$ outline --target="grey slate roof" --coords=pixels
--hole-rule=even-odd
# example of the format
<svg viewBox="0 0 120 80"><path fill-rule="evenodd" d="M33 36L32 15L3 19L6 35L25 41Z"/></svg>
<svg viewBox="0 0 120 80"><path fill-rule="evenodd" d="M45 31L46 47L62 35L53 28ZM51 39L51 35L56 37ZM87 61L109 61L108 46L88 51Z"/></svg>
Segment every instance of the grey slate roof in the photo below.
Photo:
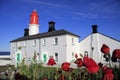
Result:
<svg viewBox="0 0 120 80"><path fill-rule="evenodd" d="M81 37L77 35L63 29L59 30L58 30L51 32L40 33L35 35L34 35L23 37L21 37L11 41L9 42L14 42L21 41L34 39L48 37L55 36L67 34L73 35L79 37Z"/></svg>

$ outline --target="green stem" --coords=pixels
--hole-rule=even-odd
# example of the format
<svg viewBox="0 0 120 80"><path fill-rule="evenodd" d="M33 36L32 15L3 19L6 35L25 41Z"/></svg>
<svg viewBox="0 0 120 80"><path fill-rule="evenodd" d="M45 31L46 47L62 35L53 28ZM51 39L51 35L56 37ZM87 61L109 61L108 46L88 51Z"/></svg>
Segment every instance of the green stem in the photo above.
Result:
<svg viewBox="0 0 120 80"><path fill-rule="evenodd" d="M112 67L110 61L111 60L110 56L110 52L109 54L109 65L111 69Z"/></svg>

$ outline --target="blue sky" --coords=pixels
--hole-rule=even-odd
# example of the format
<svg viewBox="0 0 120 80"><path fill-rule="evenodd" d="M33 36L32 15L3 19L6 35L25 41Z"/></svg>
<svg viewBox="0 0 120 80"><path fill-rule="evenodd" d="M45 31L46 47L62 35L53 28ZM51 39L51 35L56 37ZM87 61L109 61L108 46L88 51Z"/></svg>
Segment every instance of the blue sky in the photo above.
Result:
<svg viewBox="0 0 120 80"><path fill-rule="evenodd" d="M18 38L24 35L24 28L27 28L28 26L31 12L35 9L37 9L39 16L40 33L48 31L48 23L49 21L53 21L57 24L55 24L57 30L60 29L65 29L80 36L80 40L81 40L91 33L91 25L97 24L98 26L98 32L99 32L114 38L118 40L120 40L120 1L118 0L0 0L0 51L10 51L10 46L9 42L14 39Z"/></svg>

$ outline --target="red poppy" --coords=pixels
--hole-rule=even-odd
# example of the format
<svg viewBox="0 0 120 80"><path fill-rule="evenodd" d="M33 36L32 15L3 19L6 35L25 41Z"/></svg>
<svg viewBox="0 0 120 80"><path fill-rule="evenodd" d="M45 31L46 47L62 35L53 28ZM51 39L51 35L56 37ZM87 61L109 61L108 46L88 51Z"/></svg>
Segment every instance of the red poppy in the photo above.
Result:
<svg viewBox="0 0 120 80"><path fill-rule="evenodd" d="M77 59L78 58L78 54L75 54L75 58Z"/></svg>
<svg viewBox="0 0 120 80"><path fill-rule="evenodd" d="M65 76L64 75L60 75L59 80L66 80Z"/></svg>
<svg viewBox="0 0 120 80"><path fill-rule="evenodd" d="M107 70L109 68L107 66L103 66L102 68L103 72Z"/></svg>
<svg viewBox="0 0 120 80"><path fill-rule="evenodd" d="M81 58L79 58L73 63L77 64L78 67L82 67L83 66L83 62Z"/></svg>
<svg viewBox="0 0 120 80"><path fill-rule="evenodd" d="M108 54L110 52L110 48L105 44L103 44L101 48L101 52L105 54Z"/></svg>
<svg viewBox="0 0 120 80"><path fill-rule="evenodd" d="M95 73L99 71L99 67L96 63L92 58L84 57L83 60L83 62L89 73Z"/></svg>
<svg viewBox="0 0 120 80"><path fill-rule="evenodd" d="M113 52L113 54L116 58L120 59L120 49L115 49Z"/></svg>
<svg viewBox="0 0 120 80"><path fill-rule="evenodd" d="M70 63L68 62L64 62L64 64L63 62L61 66L64 71L69 71L70 67Z"/></svg>
<svg viewBox="0 0 120 80"><path fill-rule="evenodd" d="M114 76L112 72L112 69L107 69L105 72L102 80L113 80L114 78Z"/></svg>
<svg viewBox="0 0 120 80"><path fill-rule="evenodd" d="M48 61L47 65L51 65L52 66L56 64L56 63L53 57L51 57Z"/></svg>

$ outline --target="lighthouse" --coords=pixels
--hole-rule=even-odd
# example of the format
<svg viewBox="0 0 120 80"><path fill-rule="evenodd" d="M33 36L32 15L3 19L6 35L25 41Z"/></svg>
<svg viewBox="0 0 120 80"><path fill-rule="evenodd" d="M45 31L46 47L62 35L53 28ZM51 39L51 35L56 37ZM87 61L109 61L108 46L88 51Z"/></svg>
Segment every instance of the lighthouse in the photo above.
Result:
<svg viewBox="0 0 120 80"><path fill-rule="evenodd" d="M30 16L29 31L29 35L34 35L39 33L39 27L38 20L39 16L36 10L33 10Z"/></svg>

